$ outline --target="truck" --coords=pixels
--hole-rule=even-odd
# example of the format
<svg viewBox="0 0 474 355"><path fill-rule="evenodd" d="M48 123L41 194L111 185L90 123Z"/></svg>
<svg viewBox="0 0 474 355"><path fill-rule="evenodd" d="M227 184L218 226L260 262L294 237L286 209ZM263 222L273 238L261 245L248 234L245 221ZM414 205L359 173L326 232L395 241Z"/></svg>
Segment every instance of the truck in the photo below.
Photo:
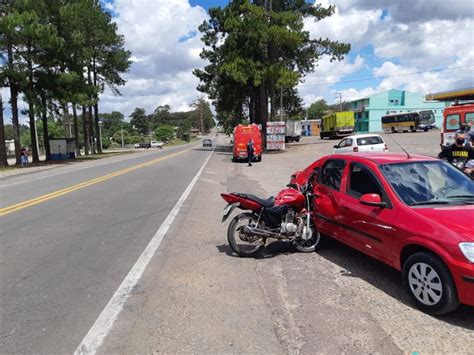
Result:
<svg viewBox="0 0 474 355"><path fill-rule="evenodd" d="M348 136L353 134L355 129L355 125L354 114L352 111L344 111L342 112L338 112L327 115L322 118L321 125L320 135L321 139L327 138L336 138Z"/></svg>
<svg viewBox="0 0 474 355"><path fill-rule="evenodd" d="M300 138L302 134L302 125L301 121L287 121L286 124L285 140L287 143L290 142L294 141L299 142Z"/></svg>
<svg viewBox="0 0 474 355"><path fill-rule="evenodd" d="M262 161L262 156L263 150L261 134L259 127L255 124L245 125L238 124L234 129L233 140L233 154L232 161L236 162L241 159L248 160L247 149L247 144L252 138L254 146L254 159L258 161Z"/></svg>

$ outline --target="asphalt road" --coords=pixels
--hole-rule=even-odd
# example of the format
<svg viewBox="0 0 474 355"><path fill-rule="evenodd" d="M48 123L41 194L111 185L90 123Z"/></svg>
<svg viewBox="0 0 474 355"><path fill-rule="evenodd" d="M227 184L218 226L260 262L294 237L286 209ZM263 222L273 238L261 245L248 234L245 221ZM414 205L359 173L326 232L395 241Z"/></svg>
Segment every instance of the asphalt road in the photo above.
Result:
<svg viewBox="0 0 474 355"><path fill-rule="evenodd" d="M240 259L230 250L226 238L227 223L219 223L225 203L218 193L238 191L254 193L263 197L276 193L288 182L290 174L331 151L335 142L306 136L300 143L290 145L285 153L266 154L261 162L249 167L231 162L231 153L221 135L217 140L219 144L143 273L131 291L115 321L98 348L98 353L270 353L274 354L321 353L473 353L474 308L464 306L446 317L431 317L415 309L403 289L398 272L351 249L337 243L330 243L318 253L298 253L286 242L269 242L261 259ZM0 178L0 286L0 353L72 353L98 320L119 286L161 226L179 198L210 154L209 149L189 146L116 157L28 174ZM392 136L411 153L436 155L439 147L439 132L398 134ZM388 149L399 152L399 147L387 137Z"/></svg>
<svg viewBox="0 0 474 355"><path fill-rule="evenodd" d="M195 144L77 164L47 171L0 178L0 268L0 321L0 353L70 353L74 351L157 230L210 153Z"/></svg>

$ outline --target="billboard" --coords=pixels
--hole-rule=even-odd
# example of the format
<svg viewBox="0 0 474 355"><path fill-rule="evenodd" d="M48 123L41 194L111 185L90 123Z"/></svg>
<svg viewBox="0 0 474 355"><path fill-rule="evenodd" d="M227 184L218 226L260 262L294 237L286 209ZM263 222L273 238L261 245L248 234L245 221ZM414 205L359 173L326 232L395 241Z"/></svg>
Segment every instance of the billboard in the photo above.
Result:
<svg viewBox="0 0 474 355"><path fill-rule="evenodd" d="M266 150L285 150L285 138L286 126L284 121L278 121L276 122L267 122L266 143Z"/></svg>

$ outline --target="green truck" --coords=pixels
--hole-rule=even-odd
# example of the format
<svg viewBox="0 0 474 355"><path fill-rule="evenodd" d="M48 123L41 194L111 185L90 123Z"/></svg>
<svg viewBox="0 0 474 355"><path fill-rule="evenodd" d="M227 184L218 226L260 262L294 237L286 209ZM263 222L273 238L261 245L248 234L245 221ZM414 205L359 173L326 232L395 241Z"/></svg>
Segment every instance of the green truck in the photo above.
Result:
<svg viewBox="0 0 474 355"><path fill-rule="evenodd" d="M355 126L354 113L351 111L345 111L343 112L339 112L333 113L329 115L324 116L321 121L320 134L321 139L326 137L331 138L335 138L353 135Z"/></svg>

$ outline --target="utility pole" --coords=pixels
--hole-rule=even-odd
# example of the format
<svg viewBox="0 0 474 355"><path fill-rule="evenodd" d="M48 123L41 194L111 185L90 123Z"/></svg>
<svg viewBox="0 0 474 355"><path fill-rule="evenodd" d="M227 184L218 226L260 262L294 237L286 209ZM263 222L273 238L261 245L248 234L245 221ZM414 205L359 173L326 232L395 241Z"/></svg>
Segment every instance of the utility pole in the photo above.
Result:
<svg viewBox="0 0 474 355"><path fill-rule="evenodd" d="M336 93L334 93L334 98L336 98L334 99L339 98L339 101L340 107L339 111L342 111L342 93L340 92Z"/></svg>
<svg viewBox="0 0 474 355"><path fill-rule="evenodd" d="M200 98L199 100L200 114L201 131L201 135L205 134L204 133L203 128L203 121L202 104L202 100L204 99Z"/></svg>
<svg viewBox="0 0 474 355"><path fill-rule="evenodd" d="M121 126L121 144L123 150L124 147L124 141L123 130L123 126Z"/></svg>
<svg viewBox="0 0 474 355"><path fill-rule="evenodd" d="M282 85L280 92L281 90L280 95L280 121L283 121L283 87Z"/></svg>

